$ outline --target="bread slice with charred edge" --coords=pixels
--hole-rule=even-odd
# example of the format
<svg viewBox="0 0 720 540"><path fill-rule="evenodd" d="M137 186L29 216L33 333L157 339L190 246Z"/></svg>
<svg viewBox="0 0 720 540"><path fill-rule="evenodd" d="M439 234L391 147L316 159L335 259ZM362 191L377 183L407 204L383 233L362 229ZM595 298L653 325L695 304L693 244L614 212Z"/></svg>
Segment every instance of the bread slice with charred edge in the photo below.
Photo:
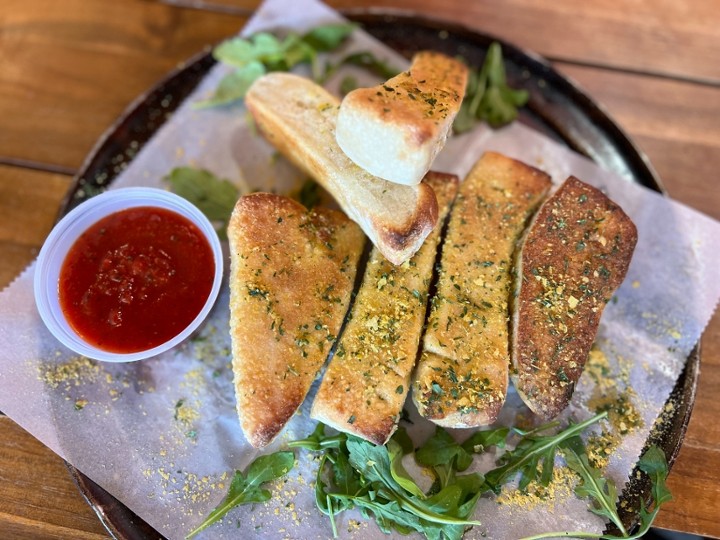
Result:
<svg viewBox="0 0 720 540"><path fill-rule="evenodd" d="M353 434L377 444L385 444L395 430L409 389L410 378L415 364L427 305L428 290L440 235L439 224L415 255L401 266L394 266L381 255L377 249L373 250L349 320L326 372L313 404L311 416L341 431ZM430 172L426 179L437 195L440 207L440 224L444 220L457 191L458 181L456 176Z"/></svg>
<svg viewBox="0 0 720 540"><path fill-rule="evenodd" d="M513 382L523 400L534 413L545 419L554 418L566 407L582 372L597 330L603 309L625 277L637 240L637 231L630 218L614 203L598 190L571 176L542 206L533 220L523 241L517 264L517 283L512 334Z"/></svg>
<svg viewBox="0 0 720 540"><path fill-rule="evenodd" d="M234 379L240 423L247 440L256 448L266 446L280 431L301 404L335 341L350 302L357 265L365 240L360 228L340 212L321 208L309 211L302 205L288 198L266 193L258 193L242 197L237 203L228 226L231 261L230 284L230 320Z"/></svg>
<svg viewBox="0 0 720 540"><path fill-rule="evenodd" d="M431 188L425 182L415 186L399 185L376 177L357 166L342 151L335 140L335 132L339 101L320 86L305 78L287 73L270 73L255 81L248 91L245 102L261 132L280 152L317 181L331 194L350 218L358 223L373 243L392 264L401 264L410 258L420 247L437 222L438 214L437 200Z"/></svg>
<svg viewBox="0 0 720 540"><path fill-rule="evenodd" d="M551 186L550 177L539 170L500 154L487 152L478 161L462 184L450 217L446 239L443 244L440 273L423 343L423 350L413 381L413 399L421 415L441 426L459 428L487 425L494 422L506 398L509 372L509 304L511 300L513 253L529 219Z"/></svg>
<svg viewBox="0 0 720 540"><path fill-rule="evenodd" d="M438 52L422 51L414 55L410 68L382 84L369 88L359 88L347 94L341 104L337 122L336 140L344 153L360 167L381 178L401 184L414 185L419 183L444 145L464 96L467 82L468 70L464 64Z"/></svg>

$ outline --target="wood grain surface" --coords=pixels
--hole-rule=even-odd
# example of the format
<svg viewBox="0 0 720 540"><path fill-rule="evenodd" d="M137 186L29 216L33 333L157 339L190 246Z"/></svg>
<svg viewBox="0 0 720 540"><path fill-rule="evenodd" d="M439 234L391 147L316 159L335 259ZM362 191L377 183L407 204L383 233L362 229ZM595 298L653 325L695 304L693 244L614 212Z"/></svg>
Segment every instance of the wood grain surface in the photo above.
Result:
<svg viewBox="0 0 720 540"><path fill-rule="evenodd" d="M73 175L97 139L134 98L179 63L236 32L258 3L252 0L124 0L120 3L97 0L3 0L0 10L0 288L8 285L35 256L51 227ZM330 5L344 9L376 7L409 11L463 24L543 54L596 99L645 152L673 197L719 220L720 216L720 23L720 0L599 0L591 3L568 0L443 0L331 0ZM103 538L109 536L73 483L61 460L9 419L0 416L0 538ZM668 481L676 499L660 512L657 526L720 538L720 405L720 315L715 315L704 335L700 379L695 409L684 445Z"/></svg>

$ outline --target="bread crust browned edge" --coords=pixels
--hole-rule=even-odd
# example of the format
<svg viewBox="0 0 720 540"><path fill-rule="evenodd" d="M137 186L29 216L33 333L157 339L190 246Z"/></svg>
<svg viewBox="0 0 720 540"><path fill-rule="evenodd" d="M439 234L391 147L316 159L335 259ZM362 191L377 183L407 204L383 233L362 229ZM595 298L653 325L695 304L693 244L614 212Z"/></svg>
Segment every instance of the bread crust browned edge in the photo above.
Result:
<svg viewBox="0 0 720 540"><path fill-rule="evenodd" d="M594 342L602 315L607 304L603 305L586 331L579 334L575 342L579 344L581 350L586 352L581 358L578 377L565 387L565 394L563 400L555 403L550 400L545 400L537 404L544 408L536 407L536 401L529 398L517 383L517 338L521 328L532 328L532 321L519 319L516 315L519 311L519 298L520 284L523 277L522 248L529 233L541 213L542 205L530 221L515 253L515 266L517 273L516 278L517 282L513 302L513 312L510 343L511 347L511 379L518 394L529 409L542 420L549 420L558 416L569 404L580 376L584 368L589 353ZM618 258L622 263L615 274L621 276L615 288L616 291L624 280L631 261L637 241L637 229L633 221L620 206L595 187L588 184L571 175L559 189L572 189L575 185L580 184L591 188L604 198L620 212L619 219L623 220L623 226L627 228L627 237L623 244Z"/></svg>
<svg viewBox="0 0 720 540"><path fill-rule="evenodd" d="M236 252L232 247L236 240L236 236L239 232L237 223L242 212L254 212L256 208L265 208L270 203L289 212L308 213L309 209L299 202L288 197L271 193L259 192L246 195L239 198L231 214L227 229L227 234L231 246L230 250L231 266L229 279L230 283L230 306L237 292L236 288L231 285L237 282L237 271L238 265L234 263ZM301 405L306 396L302 396L295 405L288 403L286 407L281 410L274 421L265 425L260 429L251 433L242 432L252 447L259 449L267 446L280 434L291 418ZM232 309L230 315L230 334L232 339L237 323ZM324 207L322 211L328 214L337 214L346 217L342 212ZM231 350L234 362L236 357L234 340L231 339ZM233 367L233 390L235 391L235 380L236 374ZM238 402L237 412L241 418L243 414Z"/></svg>
<svg viewBox="0 0 720 540"><path fill-rule="evenodd" d="M433 190L425 181L429 174L447 174L429 171L419 186L419 201L416 208L416 212L404 228L391 228L383 227L380 233L384 241L395 250L403 253L410 251L414 254L421 246L429 233L437 223L439 210L436 196Z"/></svg>
<svg viewBox="0 0 720 540"><path fill-rule="evenodd" d="M373 224L378 235L378 244L383 243L394 252L382 249L383 255L392 263L396 265L401 264L411 257L420 247L429 233L437 223L438 215L438 203L434 192L431 187L423 181L418 186L418 201L416 205L416 211L404 225L400 227L391 228L375 222ZM251 114L260 133L287 158L299 168L306 172L310 172L302 160L296 158L297 153L293 144L288 144L292 138L286 137L279 139L272 136L273 132L280 130L281 120L273 121L271 115L263 114L262 105L246 99L246 106Z"/></svg>
<svg viewBox="0 0 720 540"><path fill-rule="evenodd" d="M437 425L447 428L472 428L490 424L496 421L505 403L505 399L494 402L483 411L473 414L463 414L456 412L442 416L438 414L420 414ZM515 166L520 166L529 171L533 171L536 175L547 179L547 185L542 196L541 202L537 204L536 211L542 204L542 200L546 197L551 185L551 181L549 175L541 169L501 153L488 150L483 153L480 159L493 155L504 160L511 160ZM512 318L508 322L508 342L510 363L512 361L513 333ZM531 212L528 216L525 223L525 231L518 241L513 258L517 255L520 245L528 226L534 218L536 212ZM447 239L443 238L439 244L438 258L435 264L441 264L443 247ZM436 353L422 350L422 346L419 355L429 355L441 358L445 358ZM508 296L508 306L513 305L514 296L512 286ZM422 407L413 394L413 399L418 409ZM510 385L508 379L505 391L505 398ZM447 222L451 219L452 210L448 213ZM429 316L429 303L426 321ZM470 417L473 421L467 422Z"/></svg>
<svg viewBox="0 0 720 540"><path fill-rule="evenodd" d="M326 415L322 415L322 422L336 430L352 434L365 439L377 445L383 445L387 443L397 429L399 423L389 418L385 418L371 429L363 430L362 433L346 429L346 422L338 422ZM456 187L455 197L457 194L457 187L460 183L458 175L430 170L426 175L424 181L439 183L453 183ZM426 309L423 319L423 324L418 339L415 364L411 372L417 367L417 361L422 351L422 337L424 333L427 319L430 301L430 295L428 295ZM435 247L436 251L433 264L429 272L428 278L432 287L435 280L435 266L438 260L442 242L442 231ZM355 298L350 308L337 342L341 343L345 327L355 307ZM366 268L356 276L356 292L362 284ZM450 211L454 202L454 197L449 206L445 220L449 219ZM401 408L405 405L410 392L408 390ZM410 375L410 381L407 386L409 390L412 384L412 375ZM446 223L442 222L436 225L443 228ZM318 401L314 401L312 407L313 412ZM433 190L433 200L435 198Z"/></svg>

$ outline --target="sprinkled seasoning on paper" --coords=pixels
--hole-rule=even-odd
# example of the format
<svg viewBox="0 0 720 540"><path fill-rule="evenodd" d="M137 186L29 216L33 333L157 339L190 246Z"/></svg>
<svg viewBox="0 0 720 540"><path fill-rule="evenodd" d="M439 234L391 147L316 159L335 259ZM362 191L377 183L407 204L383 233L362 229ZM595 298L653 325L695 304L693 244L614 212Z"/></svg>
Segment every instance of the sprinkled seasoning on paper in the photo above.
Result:
<svg viewBox="0 0 720 540"><path fill-rule="evenodd" d="M496 500L499 504L515 508L522 511L528 511L541 507L543 511L554 512L557 504L563 502L573 495L573 490L578 481L577 474L567 467L556 465L553 470L553 477L548 486L544 486L534 481L524 490L520 490L513 484L505 485Z"/></svg>
<svg viewBox="0 0 720 540"><path fill-rule="evenodd" d="M255 456L238 433L228 358L221 350L224 342L207 327L197 339L161 357L133 365L92 367L75 383L73 372L52 372L42 379L49 366L70 360L54 356L56 346L32 309L32 268L0 295L0 408L116 496L162 534L170 538L184 538L224 496L231 471L244 468ZM642 417L645 425L629 430L606 467L620 487L640 452L657 412L662 411L673 384L720 296L720 285L712 272L720 263L717 247L720 230L717 223L605 172L518 123L497 132L481 130L450 142L436 163L440 168L463 175L484 149L492 149L540 166L560 180L571 173L605 190L635 219L639 229L640 243L627 281L609 306L601 329L625 358L636 395L630 401ZM243 107L209 113L192 109L190 102L183 104L156 136L140 151L124 173L113 182L113 187L140 185L161 186L160 179L175 167L193 163L228 178L241 172L254 189L284 190L295 185L299 174L281 159L267 169L273 150L245 124ZM315 510L312 484L299 484L266 505L232 511L213 534L225 537L257 537L329 538L327 519ZM556 495L554 515L539 504L534 512L483 498L476 513L486 525L469 532L468 538L510 539L567 525L589 525L587 529L603 530L603 520L587 512L587 502L570 497L563 501ZM303 30L337 18L337 14L313 1L272 0L259 9L246 32L291 23ZM198 398L197 444L175 428L175 405L181 399ZM385 538L372 523L362 521L358 529L350 522L337 523L342 537ZM227 333L227 297L221 297L210 321L220 337ZM359 32L350 46L362 47L393 61L399 58ZM291 439L311 431L305 407L286 428ZM223 70L214 70L200 85L190 101L215 89ZM580 387L567 415L586 416L586 396ZM193 386L193 376L184 377L200 366L207 387ZM304 478L314 478L312 463L300 463ZM603 343L612 371L618 373L615 357ZM581 385L589 394L596 385L589 374ZM503 421L514 424L518 408L508 411ZM100 464L97 459L98 450L106 453L109 460ZM174 153L179 146L184 149L182 159ZM94 367L100 370L92 383Z"/></svg>

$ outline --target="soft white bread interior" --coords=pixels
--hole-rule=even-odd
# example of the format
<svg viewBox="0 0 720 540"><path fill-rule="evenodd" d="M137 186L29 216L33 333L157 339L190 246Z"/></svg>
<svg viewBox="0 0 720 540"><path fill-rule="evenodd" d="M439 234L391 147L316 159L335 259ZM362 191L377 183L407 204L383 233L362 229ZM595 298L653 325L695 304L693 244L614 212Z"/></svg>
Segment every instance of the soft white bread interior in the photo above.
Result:
<svg viewBox="0 0 720 540"><path fill-rule="evenodd" d="M513 253L529 218L551 186L550 176L532 167L497 153L486 152L476 164L463 182L452 210L442 251L440 275L424 339L423 350L413 382L413 399L421 415L442 426L456 428L476 427L494 422L505 401L508 386L510 354L509 317L513 277L512 273Z"/></svg>
<svg viewBox="0 0 720 540"><path fill-rule="evenodd" d="M377 444L385 444L396 429L409 389L410 379L415 363L426 311L429 287L441 229L440 223L414 256L401 266L393 266L376 249L372 251L361 286L357 294L351 317L341 337L314 401L311 413L312 417L341 431L353 434ZM440 206L440 221L443 221L457 192L458 180L456 176L430 172L426 178L436 192Z"/></svg>
<svg viewBox="0 0 720 540"><path fill-rule="evenodd" d="M465 93L468 71L465 64L437 52L423 51L416 54L409 69L384 83L371 88L360 88L349 93L342 101L337 122L336 139L343 152L360 167L379 177L399 184L414 185L420 183L439 151L443 148Z"/></svg>
<svg viewBox="0 0 720 540"><path fill-rule="evenodd" d="M280 431L301 404L334 343L349 305L358 261L366 239L358 226L339 211L318 208L311 211L291 199L268 193L258 193L242 197L237 203L228 226L231 261L230 284L230 324L234 379L240 424L248 441L257 448L267 445Z"/></svg>
<svg viewBox="0 0 720 540"><path fill-rule="evenodd" d="M270 73L257 80L248 91L245 102L261 132L279 151L323 186L336 200L348 216L360 226L373 243L390 262L397 265L406 261L418 250L437 222L438 206L434 191L425 183L412 186L401 185L376 177L357 166L342 151L336 141L335 132L339 100L311 80L288 73Z"/></svg>

